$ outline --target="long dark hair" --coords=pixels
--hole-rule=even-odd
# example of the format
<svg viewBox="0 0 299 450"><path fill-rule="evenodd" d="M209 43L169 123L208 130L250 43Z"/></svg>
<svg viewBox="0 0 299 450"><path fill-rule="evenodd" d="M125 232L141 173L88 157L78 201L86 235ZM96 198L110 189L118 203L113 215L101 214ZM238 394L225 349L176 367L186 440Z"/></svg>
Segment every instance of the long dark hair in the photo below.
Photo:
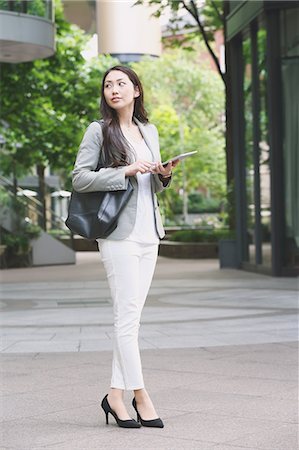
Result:
<svg viewBox="0 0 299 450"><path fill-rule="evenodd" d="M103 77L101 92L101 98L100 109L104 122L102 130L103 130L103 141L105 165L112 167L123 166L129 164L129 155L132 149L129 143L126 139L121 130L117 113L115 110L108 105L105 99L104 92L105 81L108 74L112 71L117 70L122 72L128 76L134 86L138 88L140 95L135 99L133 116L135 116L138 120L144 124L148 122L147 112L144 107L144 99L143 88L140 79L134 71L128 67L120 65L117 65L107 70Z"/></svg>

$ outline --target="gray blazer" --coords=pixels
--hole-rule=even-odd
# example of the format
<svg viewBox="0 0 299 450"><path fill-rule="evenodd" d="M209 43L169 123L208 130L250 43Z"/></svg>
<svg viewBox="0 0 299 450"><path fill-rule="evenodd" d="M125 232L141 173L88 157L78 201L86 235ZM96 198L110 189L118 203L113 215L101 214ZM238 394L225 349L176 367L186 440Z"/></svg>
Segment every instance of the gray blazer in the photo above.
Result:
<svg viewBox="0 0 299 450"><path fill-rule="evenodd" d="M124 190L127 188L129 177L134 189L132 196L119 218L117 228L109 235L109 239L114 240L122 240L129 236L135 224L137 204L138 187L137 176L125 177L125 173L126 167L123 166L115 168L102 168L98 171L95 171L98 163L100 150L102 146L103 138L101 125L97 122L92 122L88 127L81 142L74 167L72 180L73 188L79 192L105 191ZM135 118L134 119L144 139L152 154L152 161L161 161L158 133L156 127L152 124L143 124ZM151 178L152 195L156 228L159 238L162 239L165 235L158 204L156 193L169 186L170 182L170 178L162 182L157 174L153 174Z"/></svg>

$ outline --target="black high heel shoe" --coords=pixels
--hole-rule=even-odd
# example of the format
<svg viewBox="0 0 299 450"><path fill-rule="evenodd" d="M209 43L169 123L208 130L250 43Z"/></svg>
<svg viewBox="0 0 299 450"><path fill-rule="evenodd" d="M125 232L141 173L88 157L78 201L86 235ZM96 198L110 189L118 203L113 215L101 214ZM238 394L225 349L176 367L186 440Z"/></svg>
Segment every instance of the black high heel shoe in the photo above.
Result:
<svg viewBox="0 0 299 450"><path fill-rule="evenodd" d="M137 409L137 406L135 398L133 398L132 404L137 414L137 420L139 423L140 421L142 426L149 427L163 428L164 426L163 422L160 418L149 420L143 420L140 415Z"/></svg>
<svg viewBox="0 0 299 450"><path fill-rule="evenodd" d="M107 398L108 394L102 399L101 405L106 415L106 423L108 426L108 414L110 413L115 419L119 427L128 428L140 428L141 426L140 424L133 419L123 420L119 419L117 414L112 410L108 402Z"/></svg>

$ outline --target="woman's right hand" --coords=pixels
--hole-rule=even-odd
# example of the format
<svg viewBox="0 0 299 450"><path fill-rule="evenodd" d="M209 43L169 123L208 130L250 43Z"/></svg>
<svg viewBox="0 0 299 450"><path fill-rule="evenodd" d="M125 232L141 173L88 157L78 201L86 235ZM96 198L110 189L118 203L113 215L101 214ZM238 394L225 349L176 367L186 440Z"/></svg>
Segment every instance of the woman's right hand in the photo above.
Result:
<svg viewBox="0 0 299 450"><path fill-rule="evenodd" d="M125 176L133 176L137 174L139 171L141 174L148 173L152 173L152 169L156 165L152 163L144 160L137 160L137 161L130 165L126 166Z"/></svg>

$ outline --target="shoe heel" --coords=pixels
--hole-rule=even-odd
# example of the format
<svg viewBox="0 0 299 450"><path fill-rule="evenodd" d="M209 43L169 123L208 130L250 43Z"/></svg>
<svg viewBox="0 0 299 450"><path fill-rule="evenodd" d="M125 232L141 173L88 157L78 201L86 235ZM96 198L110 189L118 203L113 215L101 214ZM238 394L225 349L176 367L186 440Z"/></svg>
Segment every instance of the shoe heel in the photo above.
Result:
<svg viewBox="0 0 299 450"><path fill-rule="evenodd" d="M123 420L119 419L119 418L116 413L112 410L108 402L107 398L108 394L102 399L101 406L104 411L106 419L106 424L107 426L109 422L108 417L109 413L114 417L118 425L119 426L123 428L139 428L142 426L134 420L133 419Z"/></svg>
<svg viewBox="0 0 299 450"><path fill-rule="evenodd" d="M109 423L108 417L109 413L109 406L107 402L107 398L105 397L102 401L101 405L106 417L106 425L110 424Z"/></svg>

